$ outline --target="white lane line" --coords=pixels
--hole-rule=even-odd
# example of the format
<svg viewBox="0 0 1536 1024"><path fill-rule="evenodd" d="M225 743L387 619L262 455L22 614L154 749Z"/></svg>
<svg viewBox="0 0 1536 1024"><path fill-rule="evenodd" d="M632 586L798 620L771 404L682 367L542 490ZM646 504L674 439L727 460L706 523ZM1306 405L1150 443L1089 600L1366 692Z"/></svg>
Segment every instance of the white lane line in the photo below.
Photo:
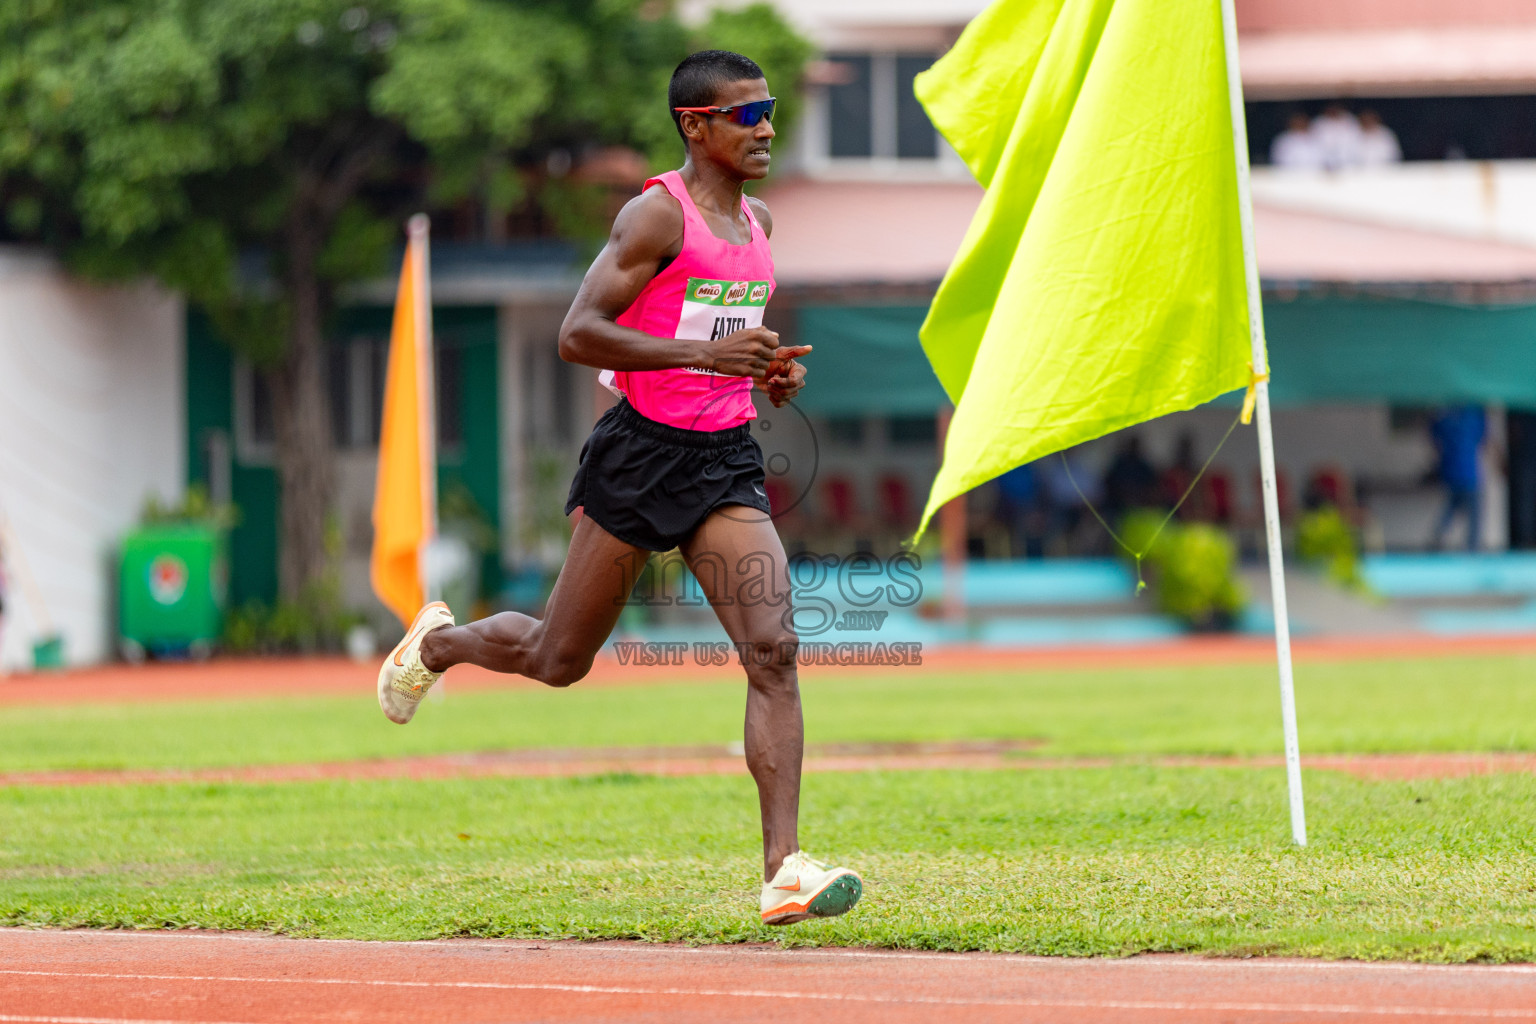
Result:
<svg viewBox="0 0 1536 1024"><path fill-rule="evenodd" d="M1064 965L1068 963L1087 969L1093 967L1153 970L1165 968L1214 968L1234 971L1252 969L1291 970L1338 970L1479 973L1495 972L1518 975L1536 975L1536 964L1428 964L1380 961L1313 961L1252 958L1192 957L1185 959L1151 959L1155 954L1117 958L1094 957L1069 959L1019 954L936 953L903 953L876 951L795 948L783 950L785 954L883 959L910 959L984 962L982 956L997 957L999 961L1032 964L1046 962ZM702 947L703 952L714 952L727 947Z"/></svg>
<svg viewBox="0 0 1536 1024"><path fill-rule="evenodd" d="M1428 972L1536 974L1536 964L1455 964L1384 961L1338 961L1248 957L1244 958L1169 954L1149 954L1120 957L1058 957L1013 953L994 953L983 951L937 952L902 952L893 950L795 947L748 947L723 944L682 948L663 944L605 945L602 940L583 942L579 940L551 941L540 945L537 940L480 940L462 938L454 939L419 940L419 944L452 948L473 945L488 949L505 948L518 951L665 954L818 957L938 961L952 963L1007 963L1030 966L1048 964L1064 969L1112 969L1211 968L1233 970L1256 969L1402 971L1413 973ZM360 941L356 940L293 940L298 941Z"/></svg>
<svg viewBox="0 0 1536 1024"><path fill-rule="evenodd" d="M237 1024L237 1022L223 1022L174 1020L154 1020L126 1018L56 1016L40 1016L0 1014L0 1022L17 1022L17 1024Z"/></svg>
<svg viewBox="0 0 1536 1024"><path fill-rule="evenodd" d="M127 973L0 970L0 975L81 979L202 982L245 984L285 984L500 991L534 991L622 995L706 997L909 1005L986 1006L1033 1008L1107 1009L1348 1015L1359 1016L1422 1016L1467 1019L1536 1020L1536 1010L1403 1006L1377 1007L1342 1004L1199 1002L1152 1000L997 999L912 996L906 997L851 993L824 993L769 990L582 985L550 983L452 982L319 978L131 974Z"/></svg>
<svg viewBox="0 0 1536 1024"><path fill-rule="evenodd" d="M250 943L314 943L332 947L359 946L374 950L391 948L412 949L428 946L456 949L474 948L519 951L660 955L690 955L834 957L948 962L988 962L1027 965L1050 964L1064 969L1101 967L1112 969L1194 968L1232 970L1369 971L1421 973L1536 974L1536 963L1494 964L1411 963L1398 961L1318 960L1294 958L1200 956L1191 954L1147 954L1114 958L1104 957L1068 958L1016 953L909 951L822 947L765 947L724 944L684 947L658 943L608 944L606 940L552 940L476 938L466 937L395 942L337 939L306 939L264 934L178 932L173 930L110 931L86 929L62 930L23 928L0 928L0 939L22 935L45 937L78 936L99 940L217 940Z"/></svg>

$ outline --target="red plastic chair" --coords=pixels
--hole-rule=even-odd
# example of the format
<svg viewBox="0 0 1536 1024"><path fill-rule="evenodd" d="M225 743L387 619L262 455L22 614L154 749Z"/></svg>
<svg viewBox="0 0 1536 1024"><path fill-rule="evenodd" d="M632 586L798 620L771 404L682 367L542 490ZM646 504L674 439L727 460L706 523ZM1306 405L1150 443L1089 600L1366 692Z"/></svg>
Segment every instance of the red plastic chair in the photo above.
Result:
<svg viewBox="0 0 1536 1024"><path fill-rule="evenodd" d="M895 474L888 474L880 478L878 485L879 503L880 511L886 521L904 527L910 522L911 502L909 485L905 477Z"/></svg>
<svg viewBox="0 0 1536 1024"><path fill-rule="evenodd" d="M771 509L771 513L775 516L783 515L789 508L795 497L791 492L789 485L782 479L770 478L765 481L764 487Z"/></svg>
<svg viewBox="0 0 1536 1024"><path fill-rule="evenodd" d="M1213 521L1224 524L1232 521L1233 511L1232 490L1230 477L1224 471L1214 470L1207 474L1205 484L1209 499L1210 511Z"/></svg>
<svg viewBox="0 0 1536 1024"><path fill-rule="evenodd" d="M826 477L822 486L824 510L826 518L831 525L839 527L852 526L857 516L856 499L852 480L840 475Z"/></svg>
<svg viewBox="0 0 1536 1024"><path fill-rule="evenodd" d="M1315 470L1310 481L1309 492L1323 502L1344 510L1352 504L1348 481L1340 467L1333 465L1328 465Z"/></svg>

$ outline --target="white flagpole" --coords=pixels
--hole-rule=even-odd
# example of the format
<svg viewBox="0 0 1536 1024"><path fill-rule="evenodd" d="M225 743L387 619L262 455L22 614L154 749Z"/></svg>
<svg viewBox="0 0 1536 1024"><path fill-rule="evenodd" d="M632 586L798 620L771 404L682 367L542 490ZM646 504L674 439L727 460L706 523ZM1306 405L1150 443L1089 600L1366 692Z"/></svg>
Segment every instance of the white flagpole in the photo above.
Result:
<svg viewBox="0 0 1536 1024"><path fill-rule="evenodd" d="M1306 829L1294 695L1293 675L1270 410L1260 288L1254 238L1246 125L1239 65L1234 0L1221 0L1225 39L1226 63L1234 143L1247 288L1253 372L1259 376L1254 385L1262 480L1263 503L1273 605L1292 834L1297 845L1306 845Z"/></svg>
<svg viewBox="0 0 1536 1024"><path fill-rule="evenodd" d="M427 536L418 554L423 591L429 601L439 599L438 582L431 574L428 550L437 531L435 374L434 343L432 325L429 236L431 223L425 214L415 214L408 221L408 234L415 257L413 269L413 288L416 298L416 345L421 469L422 502L429 525Z"/></svg>

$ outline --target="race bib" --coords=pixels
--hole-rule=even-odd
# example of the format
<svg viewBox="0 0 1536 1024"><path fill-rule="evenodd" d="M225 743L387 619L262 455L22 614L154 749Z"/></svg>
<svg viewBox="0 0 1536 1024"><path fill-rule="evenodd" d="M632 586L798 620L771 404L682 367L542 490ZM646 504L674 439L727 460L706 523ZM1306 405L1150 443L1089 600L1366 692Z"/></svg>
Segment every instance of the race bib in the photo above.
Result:
<svg viewBox="0 0 1536 1024"><path fill-rule="evenodd" d="M676 337L700 340L717 340L744 329L762 326L771 285L766 281L729 281L689 278L684 293ZM689 372L714 374L706 368L688 367Z"/></svg>
<svg viewBox="0 0 1536 1024"><path fill-rule="evenodd" d="M738 331L762 325L771 287L769 281L736 281L689 278L684 291L675 337L696 340L718 340ZM615 371L601 370L599 376L600 384L622 398L625 394L618 386ZM703 367L684 367L685 372L718 377L725 376Z"/></svg>

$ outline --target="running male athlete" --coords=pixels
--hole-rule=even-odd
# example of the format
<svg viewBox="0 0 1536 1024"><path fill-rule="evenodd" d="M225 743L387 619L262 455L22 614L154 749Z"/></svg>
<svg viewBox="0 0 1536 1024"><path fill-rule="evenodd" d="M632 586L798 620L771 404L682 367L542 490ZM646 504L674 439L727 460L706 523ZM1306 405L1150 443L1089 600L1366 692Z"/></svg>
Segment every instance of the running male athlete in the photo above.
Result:
<svg viewBox="0 0 1536 1024"><path fill-rule="evenodd" d="M459 627L441 602L424 607L378 675L379 702L391 721L407 723L430 686L452 665L468 663L566 688L585 676L613 628L647 552L679 549L742 658L748 682L744 744L747 764L759 791L764 850L761 920L776 925L844 913L858 901L863 885L857 873L816 861L798 849L797 829L803 737L787 559L769 513L762 451L749 433L754 385L780 407L804 387L806 346L778 346L778 335L760 325L774 282L768 239L773 223L763 202L743 196L743 184L769 173L773 103L761 67L737 53L704 50L685 59L672 75L667 99L688 155L682 168L652 179L616 218L609 241L589 270L560 332L559 351L565 360L598 368L622 400L600 419L582 451L566 511L584 508L542 620L509 611Z"/></svg>

